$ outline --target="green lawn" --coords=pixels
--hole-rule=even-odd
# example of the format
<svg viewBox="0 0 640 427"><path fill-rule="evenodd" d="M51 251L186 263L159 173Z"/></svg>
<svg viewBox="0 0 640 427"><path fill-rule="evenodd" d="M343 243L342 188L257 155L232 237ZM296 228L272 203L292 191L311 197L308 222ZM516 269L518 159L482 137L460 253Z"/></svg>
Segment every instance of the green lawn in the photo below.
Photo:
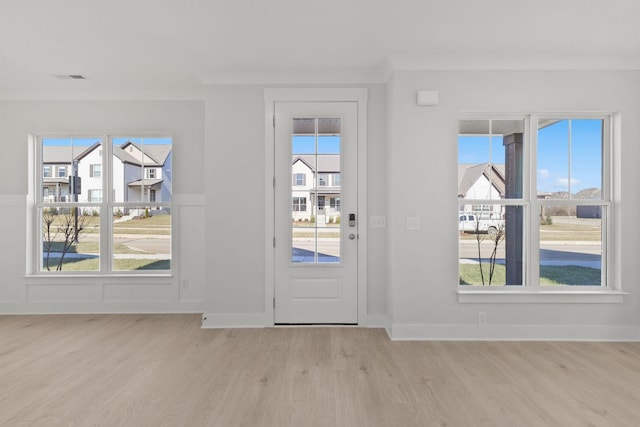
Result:
<svg viewBox="0 0 640 427"><path fill-rule="evenodd" d="M99 242L82 242L73 244L68 251L68 253L72 253L99 254ZM125 245L121 244L114 244L114 254L127 254L144 253L144 252L133 249ZM63 249L63 242L52 242L51 247L51 252L61 252ZM44 252L46 253L46 244L43 247Z"/></svg>
<svg viewBox="0 0 640 427"><path fill-rule="evenodd" d="M165 214L160 215L156 215L146 218L138 218L116 223L114 225L115 228L169 228L171 224L171 215Z"/></svg>
<svg viewBox="0 0 640 427"><path fill-rule="evenodd" d="M170 270L170 260L129 259L114 259L114 271L149 270ZM83 259L64 258L62 271L99 271L99 258ZM51 258L49 264L52 271L55 270L59 261L59 258Z"/></svg>
<svg viewBox="0 0 640 427"><path fill-rule="evenodd" d="M170 229L148 229L150 228L142 229L137 229L125 227L117 227L118 224L115 223L113 233L119 235L170 235L171 233Z"/></svg>
<svg viewBox="0 0 640 427"><path fill-rule="evenodd" d="M551 225L540 225L540 241L601 241L602 237L601 227L599 223L589 219L580 219L572 218L567 221L563 218L556 218ZM477 235L472 233L460 233L460 240L476 240ZM488 239L487 234L481 234L479 239L484 240Z"/></svg>
<svg viewBox="0 0 640 427"><path fill-rule="evenodd" d="M600 286L601 282L601 270L587 267L573 266L543 266L540 267L540 281L541 285L570 285L593 286ZM482 285L482 281L480 271L479 264L460 264L460 285ZM505 266L498 264L495 269L491 284L499 286L504 285L506 280L505 275ZM489 263L483 263L483 269L485 281L485 285L489 285Z"/></svg>

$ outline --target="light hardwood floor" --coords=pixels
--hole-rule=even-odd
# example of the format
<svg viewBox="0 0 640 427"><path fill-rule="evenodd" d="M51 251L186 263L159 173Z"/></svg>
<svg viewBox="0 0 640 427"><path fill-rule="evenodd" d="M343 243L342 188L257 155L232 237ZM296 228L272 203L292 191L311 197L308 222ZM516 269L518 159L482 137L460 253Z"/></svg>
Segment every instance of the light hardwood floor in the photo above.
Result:
<svg viewBox="0 0 640 427"><path fill-rule="evenodd" d="M0 316L0 426L435 426L640 426L640 343L515 342L391 342L383 330L350 328L295 328L202 330L199 315L59 315L51 316Z"/></svg>

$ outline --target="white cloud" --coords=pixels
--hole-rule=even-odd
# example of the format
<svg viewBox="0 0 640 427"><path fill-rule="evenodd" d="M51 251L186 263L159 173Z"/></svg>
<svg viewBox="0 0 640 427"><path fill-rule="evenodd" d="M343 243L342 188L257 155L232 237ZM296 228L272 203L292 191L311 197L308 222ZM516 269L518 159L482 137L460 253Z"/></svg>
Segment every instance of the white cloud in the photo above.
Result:
<svg viewBox="0 0 640 427"><path fill-rule="evenodd" d="M555 181L555 185L559 187L563 187L566 188L569 184L569 179L567 178L559 178ZM571 182L571 186L577 185L580 181L572 177Z"/></svg>
<svg viewBox="0 0 640 427"><path fill-rule="evenodd" d="M538 172L538 176L542 179L546 179L548 178L550 174L548 170L544 169L543 169L536 171Z"/></svg>

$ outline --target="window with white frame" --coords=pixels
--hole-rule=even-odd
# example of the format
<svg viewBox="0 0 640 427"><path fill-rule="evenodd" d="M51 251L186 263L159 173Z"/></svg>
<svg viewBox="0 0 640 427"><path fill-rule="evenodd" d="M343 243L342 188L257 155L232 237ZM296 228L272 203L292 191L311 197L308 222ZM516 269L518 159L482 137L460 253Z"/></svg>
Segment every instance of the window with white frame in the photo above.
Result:
<svg viewBox="0 0 640 427"><path fill-rule="evenodd" d="M156 177L156 168L147 168L146 171L146 178L149 179L155 179Z"/></svg>
<svg viewBox="0 0 640 427"><path fill-rule="evenodd" d="M293 197L293 205L292 210L295 212L304 212L307 210L306 207L306 197Z"/></svg>
<svg viewBox="0 0 640 427"><path fill-rule="evenodd" d="M306 184L306 175L303 173L294 173L293 176L293 185L296 186L305 186Z"/></svg>
<svg viewBox="0 0 640 427"><path fill-rule="evenodd" d="M145 179L145 166L152 162L172 170L172 139L168 137L142 137L135 135L123 137L107 135L86 135L51 136L44 134L33 138L35 144L33 166L33 172L44 170L44 165L52 160L69 165L69 180L78 183L74 187L63 181L44 181L41 173L35 173L35 185L32 191L34 203L33 257L31 272L38 274L92 272L97 274L118 272L139 273L171 270L171 172L167 172L163 179L150 185Z"/></svg>
<svg viewBox="0 0 640 427"><path fill-rule="evenodd" d="M90 167L90 171L89 176L93 178L99 178L101 177L102 165L100 164L91 164Z"/></svg>
<svg viewBox="0 0 640 427"><path fill-rule="evenodd" d="M43 165L43 176L44 178L48 178L52 177L52 167L49 165Z"/></svg>
<svg viewBox="0 0 640 427"><path fill-rule="evenodd" d="M101 202L102 198L102 190L100 189L89 189L88 192L88 201L92 203L97 203Z"/></svg>
<svg viewBox="0 0 640 427"><path fill-rule="evenodd" d="M474 286L525 286L536 289L548 288L581 289L607 286L607 249L609 245L607 219L611 217L610 180L608 170L610 146L610 115L532 115L518 117L462 119L459 124L458 148L459 284Z"/></svg>
<svg viewBox="0 0 640 427"><path fill-rule="evenodd" d="M59 177L66 177L67 175L67 166L58 166L57 169L58 174L56 175Z"/></svg>
<svg viewBox="0 0 640 427"><path fill-rule="evenodd" d="M336 211L340 211L340 198L332 198L334 197L330 198L330 208L336 210Z"/></svg>

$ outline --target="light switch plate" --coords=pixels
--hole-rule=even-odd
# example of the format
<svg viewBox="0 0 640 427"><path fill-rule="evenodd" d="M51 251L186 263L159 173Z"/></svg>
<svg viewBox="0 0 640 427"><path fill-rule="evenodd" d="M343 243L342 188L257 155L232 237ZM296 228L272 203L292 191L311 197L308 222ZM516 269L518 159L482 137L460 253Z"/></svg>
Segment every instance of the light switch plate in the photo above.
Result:
<svg viewBox="0 0 640 427"><path fill-rule="evenodd" d="M369 221L369 227L373 229L377 228L378 229L382 229L386 228L386 216L370 216Z"/></svg>
<svg viewBox="0 0 640 427"><path fill-rule="evenodd" d="M414 230L419 230L421 229L420 222L420 217L407 217L407 230L416 231Z"/></svg>

